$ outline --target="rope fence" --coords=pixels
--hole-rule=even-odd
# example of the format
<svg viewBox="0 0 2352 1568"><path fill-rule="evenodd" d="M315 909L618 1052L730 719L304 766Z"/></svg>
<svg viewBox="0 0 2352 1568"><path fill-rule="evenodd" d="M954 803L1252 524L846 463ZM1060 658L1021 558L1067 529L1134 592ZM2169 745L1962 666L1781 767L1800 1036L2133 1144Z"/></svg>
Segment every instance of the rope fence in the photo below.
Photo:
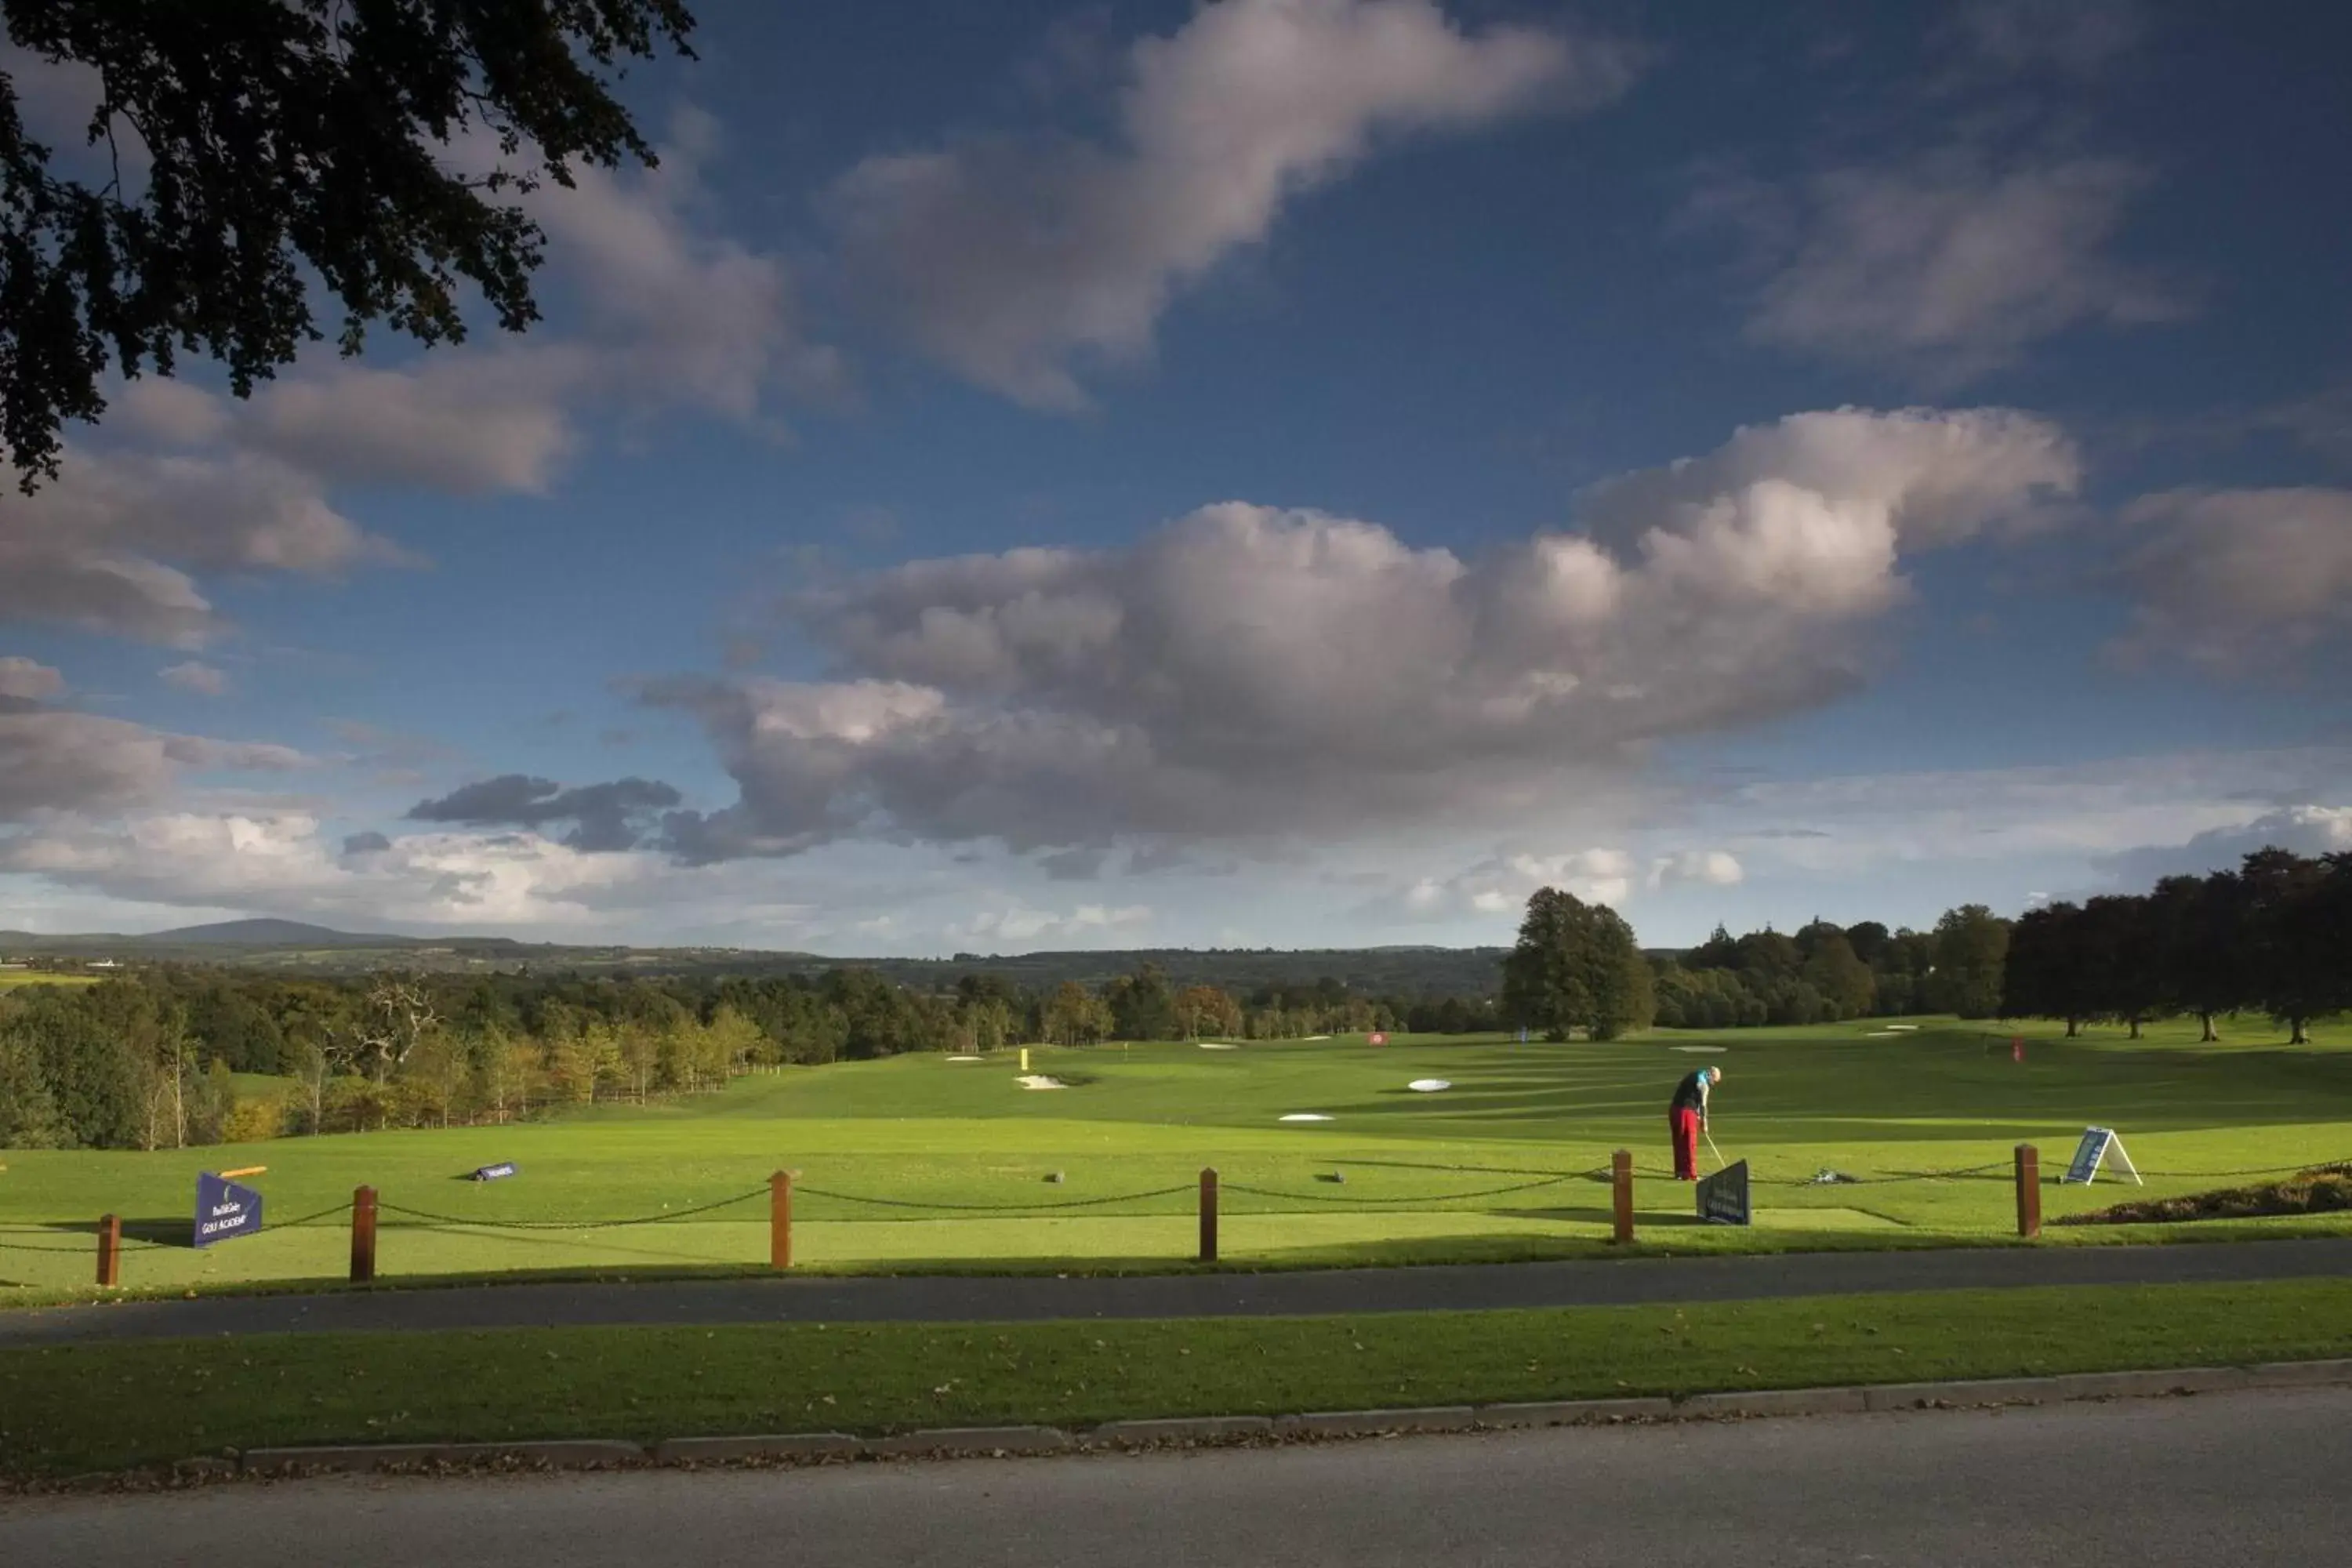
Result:
<svg viewBox="0 0 2352 1568"><path fill-rule="evenodd" d="M652 1215L614 1219L569 1220L512 1220L440 1215L378 1200L377 1207L382 1213L401 1215L429 1227L454 1227L545 1231L593 1230L665 1224L735 1206L769 1194L770 1188L763 1186L724 1199L683 1210L666 1211Z"/></svg>
<svg viewBox="0 0 2352 1568"><path fill-rule="evenodd" d="M867 1194L798 1184L794 1173L779 1171L763 1185L692 1206L617 1218L535 1219L453 1215L382 1200L373 1188L362 1187L349 1199L268 1226L272 1231L326 1226L350 1217L354 1282L373 1280L378 1215L388 1217L390 1229L508 1232L521 1237L659 1226L735 1210L766 1197L772 1268L789 1268L794 1195L898 1215L1038 1217L1163 1202L1196 1192L1192 1183L1099 1195L1003 1203L978 1203ZM1222 1194L1258 1201L1243 1214L1254 1219L1332 1208L1370 1212L1446 1208L1540 1191L1571 1183L1607 1182L1615 1188L1616 1240L1633 1239L1633 1182L1674 1179L1666 1169L1638 1165L1622 1150L1608 1165L1572 1170L1366 1158L1336 1162L1349 1168L1516 1178L1466 1190L1385 1193L1299 1191L1241 1182L1221 1183L1215 1169L1203 1169L1197 1185L1202 1262L1214 1261ZM2019 1236L2040 1234L2040 1187L2045 1181L2033 1146L2020 1144L2010 1160L1945 1169L1856 1174L1823 1170L1811 1176L1750 1176L1749 1184L1779 1188L1875 1186L1924 1182L2007 1181L2017 1186ZM94 1226L100 1285L117 1284L121 1252L182 1250L188 1245L123 1234L123 1222L110 1215ZM2192 1181L2280 1175L2306 1171L2352 1171L2352 1157L2337 1160L2212 1170L2139 1170L2144 1180ZM89 1256L89 1241L66 1242L73 1231L52 1226L0 1226L0 1252Z"/></svg>

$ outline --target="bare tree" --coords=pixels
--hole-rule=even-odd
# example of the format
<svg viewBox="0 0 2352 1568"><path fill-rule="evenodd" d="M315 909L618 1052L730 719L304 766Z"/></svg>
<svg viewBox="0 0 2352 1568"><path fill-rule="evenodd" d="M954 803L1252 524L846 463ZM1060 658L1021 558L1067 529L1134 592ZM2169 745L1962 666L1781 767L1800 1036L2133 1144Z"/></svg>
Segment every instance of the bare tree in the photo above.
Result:
<svg viewBox="0 0 2352 1568"><path fill-rule="evenodd" d="M370 989L352 1033L352 1053L380 1089L439 1019L429 994L414 978L395 973L378 975Z"/></svg>

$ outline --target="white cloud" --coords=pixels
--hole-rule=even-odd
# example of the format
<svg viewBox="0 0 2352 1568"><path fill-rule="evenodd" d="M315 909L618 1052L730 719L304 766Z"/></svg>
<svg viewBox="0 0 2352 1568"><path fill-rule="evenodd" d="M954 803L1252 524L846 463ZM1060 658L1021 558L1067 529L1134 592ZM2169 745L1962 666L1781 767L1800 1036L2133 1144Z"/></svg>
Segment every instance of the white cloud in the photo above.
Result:
<svg viewBox="0 0 2352 1568"><path fill-rule="evenodd" d="M286 771L308 765L302 754L282 746L220 741L163 731L101 716L34 706L16 700L0 699L0 823L55 813L99 814L163 801L184 771Z"/></svg>
<svg viewBox="0 0 2352 1568"><path fill-rule="evenodd" d="M1765 236L1785 235L1748 326L1751 337L1847 362L1889 366L1940 385L1955 385L2013 363L2033 342L2086 325L2128 326L2173 320L2188 309L2179 289L2150 270L2116 259L2111 248L2133 202L2152 182L2148 170L2125 159L2050 155L1999 159L1965 145L1905 160L1828 169L1786 192L1749 187L1735 205Z"/></svg>
<svg viewBox="0 0 2352 1568"><path fill-rule="evenodd" d="M1080 905L1066 913L1056 913L1017 902L1004 909L985 910L964 921L949 923L942 933L955 944L989 946L992 952L1003 945L1030 950L1056 943L1075 943L1084 946L1103 945L1101 939L1129 933L1152 922L1153 911L1147 905L1111 906L1100 904Z"/></svg>
<svg viewBox="0 0 2352 1568"><path fill-rule="evenodd" d="M60 670L21 656L0 657L0 704L15 699L18 703L30 703L54 698L64 690L64 682Z"/></svg>
<svg viewBox="0 0 2352 1568"><path fill-rule="evenodd" d="M58 477L29 498L11 489L0 496L0 620L47 620L176 647L200 647L225 628L184 567L336 577L362 563L399 562L402 553L334 510L313 476L266 457L237 453L222 458L68 450Z"/></svg>
<svg viewBox="0 0 2352 1568"><path fill-rule="evenodd" d="M1296 834L1329 840L1404 824L1520 824L1627 766L1649 742L1812 706L1862 680L1869 626L1905 594L1899 555L1996 529L2076 483L2078 462L2064 437L2044 422L2001 411L1876 415L1843 410L1741 432L1717 454L1603 487L1589 498L1590 534L1542 534L1475 561L1410 545L1371 522L1234 502L1202 508L1120 551L1036 550L910 563L802 592L787 606L795 626L838 661L829 682L687 679L649 684L644 696L700 717L743 795L728 811L673 820L688 856L790 853L830 838L876 831L946 841L999 837L1021 850L1105 844L1124 835L1193 842Z"/></svg>
<svg viewBox="0 0 2352 1568"><path fill-rule="evenodd" d="M194 694L215 698L226 695L229 689L229 679L226 672L215 667L191 660L165 668L159 674L163 680L178 689Z"/></svg>
<svg viewBox="0 0 2352 1568"><path fill-rule="evenodd" d="M1548 887L1561 889L1587 901L1618 907L1633 896L1637 870L1633 856L1621 849L1597 848L1549 856L1521 853L1494 856L1447 877L1424 877L1408 885L1393 899L1374 906L1376 912L1417 921L1450 921L1465 918L1516 922L1534 891Z"/></svg>
<svg viewBox="0 0 2352 1568"><path fill-rule="evenodd" d="M242 440L341 483L415 483L453 494L544 491L579 441L566 402L593 377L595 358L583 347L557 342L435 352L405 369L383 369L340 362L273 384L235 416L235 429Z"/></svg>
<svg viewBox="0 0 2352 1568"><path fill-rule="evenodd" d="M2292 659L2352 634L2352 491L2324 488L2223 491L2177 491L2144 498L2126 510L2125 519L2152 535L2127 561L2122 575L2137 601L2134 624L2116 650L2134 660L2172 657L2213 669L2236 670Z"/></svg>
<svg viewBox="0 0 2352 1568"><path fill-rule="evenodd" d="M1719 887L1737 886L1745 879L1745 869L1738 858L1726 850L1685 851L1654 859L1650 868L1650 886L1654 889L1683 884Z"/></svg>
<svg viewBox="0 0 2352 1568"><path fill-rule="evenodd" d="M546 183L521 201L550 237L542 295L571 289L581 310L569 333L538 326L528 340L438 350L395 369L337 363L297 372L264 388L247 406L213 399L236 440L337 482L409 482L452 493L544 492L583 443L578 416L598 405L646 412L678 404L763 427L772 393L832 395L843 374L834 351L805 342L782 259L752 251L709 226L699 170L718 151L717 127L708 115L688 109L677 118L657 169L626 174L591 166L575 169L571 188ZM199 430L207 416L192 407L171 410L160 423Z"/></svg>
<svg viewBox="0 0 2352 1568"><path fill-rule="evenodd" d="M1746 784L1694 811L1690 829L1733 846L1752 878L1791 872L1813 879L1885 880L1920 868L2008 861L2036 867L2030 885L2047 887L2050 869L2070 863L2086 868L2102 858L2242 828L2250 819L2336 793L2352 763L2352 748L2325 746L2289 750L2163 753L2000 769L1894 772ZM1781 826L1756 829L1756 824L1804 824L1801 835Z"/></svg>
<svg viewBox="0 0 2352 1568"><path fill-rule="evenodd" d="M164 812L133 816L119 823L61 822L0 838L0 872L40 877L56 885L144 903L280 911L366 921L495 926L590 923L601 918L586 900L658 870L651 858L585 854L534 835L417 834L348 855L339 853L313 815Z"/></svg>
<svg viewBox="0 0 2352 1568"><path fill-rule="evenodd" d="M2114 886L2134 891L2144 890L2162 877L2236 868L2246 855L2268 847L2309 856L2352 852L2352 805L2302 805L2268 812L2242 822L2200 832L2182 843L2141 846L2096 858L2092 864Z"/></svg>
<svg viewBox="0 0 2352 1568"><path fill-rule="evenodd" d="M1172 36L1139 39L1129 52L1114 143L1052 138L971 140L940 150L866 158L832 193L851 268L917 344L972 381L1036 407L1071 410L1087 405L1077 361L1133 361L1150 353L1156 322L1172 297L1236 249L1264 239L1287 200L1339 176L1386 137L1470 130L1519 112L1597 107L1625 89L1635 68L1622 47L1572 41L1554 30L1499 24L1467 33L1430 0L1231 0L1202 7Z"/></svg>

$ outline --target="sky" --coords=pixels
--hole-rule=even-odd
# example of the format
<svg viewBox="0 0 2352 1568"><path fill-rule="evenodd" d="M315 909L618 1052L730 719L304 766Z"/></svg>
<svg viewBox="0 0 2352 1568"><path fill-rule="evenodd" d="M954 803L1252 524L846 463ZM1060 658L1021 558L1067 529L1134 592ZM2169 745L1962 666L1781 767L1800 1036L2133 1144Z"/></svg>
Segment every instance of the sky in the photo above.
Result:
<svg viewBox="0 0 2352 1568"><path fill-rule="evenodd" d="M541 325L425 352L382 332L357 361L320 348L240 402L205 363L121 384L38 495L0 494L0 930L139 931L260 914L361 930L888 955L1124 947L1506 943L1538 886L1610 902L1654 946L1820 917L1924 926L1962 901L2005 911L2231 863L2252 847L2352 848L2352 95L2342 90L2352 11L2103 0L1713 6L1403 0L776 6L701 0L694 59L638 66L622 89L661 159L527 198L548 239ZM7 55L29 127L75 156L94 91L72 68Z"/></svg>

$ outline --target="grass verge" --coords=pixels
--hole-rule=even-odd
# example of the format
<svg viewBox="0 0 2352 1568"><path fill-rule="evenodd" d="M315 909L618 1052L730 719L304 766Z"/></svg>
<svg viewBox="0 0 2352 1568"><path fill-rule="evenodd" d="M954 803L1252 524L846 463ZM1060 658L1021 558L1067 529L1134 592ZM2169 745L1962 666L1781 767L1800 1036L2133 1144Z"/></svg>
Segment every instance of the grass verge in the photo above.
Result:
<svg viewBox="0 0 2352 1568"><path fill-rule="evenodd" d="M2247 1363L2352 1354L2352 1279L2251 1284L2046 1289L1821 1298L1718 1304L1283 1319L982 1325L774 1325L283 1336L32 1348L0 1352L0 1473L19 1480L131 1468L252 1447L356 1441L449 1441L823 1430L876 1433L925 1426L1034 1423L1083 1426L1115 1418L1646 1394Z"/></svg>

